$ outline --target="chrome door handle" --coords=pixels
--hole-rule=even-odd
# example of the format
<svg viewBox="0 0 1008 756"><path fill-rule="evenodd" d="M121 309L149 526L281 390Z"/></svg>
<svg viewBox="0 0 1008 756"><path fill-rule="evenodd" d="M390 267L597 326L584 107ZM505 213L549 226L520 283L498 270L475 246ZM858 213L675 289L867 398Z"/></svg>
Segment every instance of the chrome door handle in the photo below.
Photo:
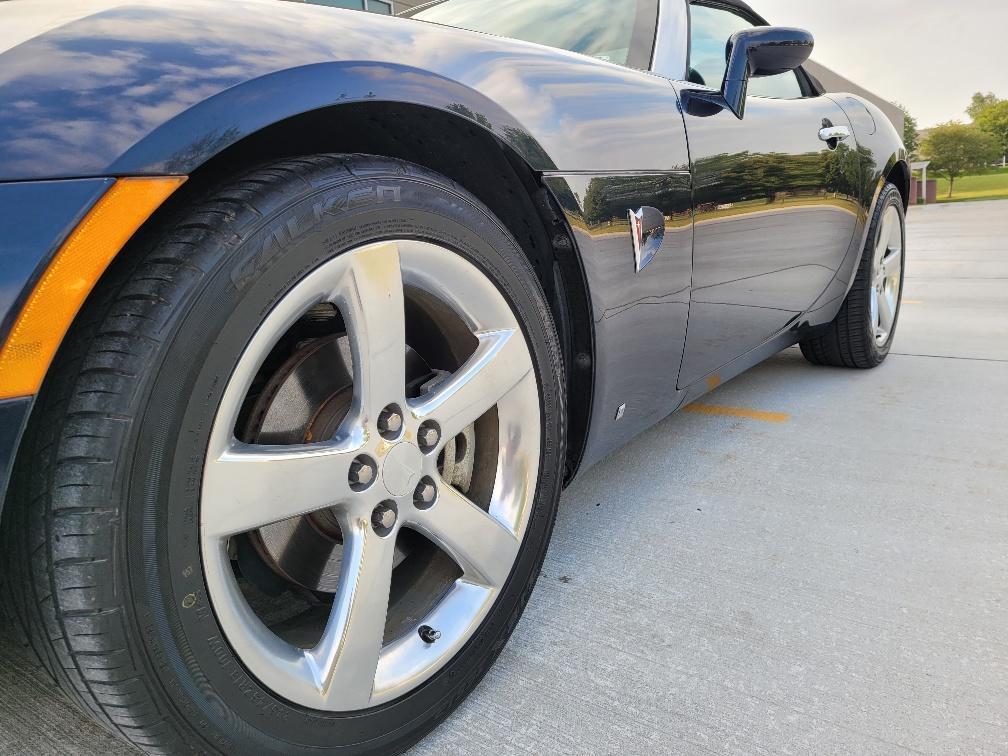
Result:
<svg viewBox="0 0 1008 756"><path fill-rule="evenodd" d="M833 141L838 142L847 139L851 134L850 130L846 127L842 126L830 126L822 128L819 132L819 139L825 142L829 142Z"/></svg>

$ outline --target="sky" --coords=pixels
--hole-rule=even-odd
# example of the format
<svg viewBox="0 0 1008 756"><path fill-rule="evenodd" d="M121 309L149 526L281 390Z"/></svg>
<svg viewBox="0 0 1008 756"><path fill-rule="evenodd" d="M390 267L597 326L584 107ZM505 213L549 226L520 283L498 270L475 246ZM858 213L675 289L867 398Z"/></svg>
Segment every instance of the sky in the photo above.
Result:
<svg viewBox="0 0 1008 756"><path fill-rule="evenodd" d="M969 121L965 111L975 91L991 92L1008 100L1008 62L1003 54L1008 46L1008 0L748 0L749 4L773 25L802 27L812 32L816 41L813 59L882 97L905 105L923 129L953 119Z"/></svg>

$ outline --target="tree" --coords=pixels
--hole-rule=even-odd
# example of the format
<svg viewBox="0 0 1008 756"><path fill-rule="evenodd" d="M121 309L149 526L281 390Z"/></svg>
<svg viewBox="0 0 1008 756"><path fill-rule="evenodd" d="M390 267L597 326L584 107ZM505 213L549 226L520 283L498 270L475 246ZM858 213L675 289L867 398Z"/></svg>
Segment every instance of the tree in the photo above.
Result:
<svg viewBox="0 0 1008 756"><path fill-rule="evenodd" d="M912 159L916 157L919 146L918 122L910 113L906 107L898 103L894 103L904 112L903 142L907 151L908 159Z"/></svg>
<svg viewBox="0 0 1008 756"><path fill-rule="evenodd" d="M984 107L977 115L974 120L976 125L991 136L1000 148L1003 165L1008 154L1008 100L1001 100Z"/></svg>
<svg viewBox="0 0 1008 756"><path fill-rule="evenodd" d="M922 143L921 150L924 155L931 160L931 169L946 175L950 183L948 196L951 197L955 179L971 170L983 167L998 157L998 146L991 136L974 125L967 125L957 122L950 122L933 128Z"/></svg>
<svg viewBox="0 0 1008 756"><path fill-rule="evenodd" d="M985 93L978 92L973 95L970 106L965 110L971 119L975 121L982 110L989 106L999 102L999 98L991 92Z"/></svg>

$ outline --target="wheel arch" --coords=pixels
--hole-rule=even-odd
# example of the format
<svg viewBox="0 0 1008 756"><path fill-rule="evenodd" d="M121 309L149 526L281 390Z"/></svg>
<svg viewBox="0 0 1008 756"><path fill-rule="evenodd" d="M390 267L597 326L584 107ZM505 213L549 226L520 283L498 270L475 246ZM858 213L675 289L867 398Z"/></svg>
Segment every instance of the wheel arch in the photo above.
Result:
<svg viewBox="0 0 1008 756"><path fill-rule="evenodd" d="M871 221L883 191L888 183L892 183L899 191L903 202L904 212L909 208L910 178L910 170L906 158L906 153L902 146L898 150L894 150L883 165L880 161L872 167L864 196L872 198L865 208L864 222L860 237L860 245L853 267L849 272L849 279L847 283L847 292L852 285L866 245L870 231Z"/></svg>
<svg viewBox="0 0 1008 756"><path fill-rule="evenodd" d="M498 131L462 103L448 110L423 104L379 100L329 105L277 120L205 156L196 167L187 166L189 178L180 190L153 215L147 225L155 226L209 189L258 164L294 156L327 153L360 153L407 160L446 176L481 200L513 235L530 262L546 295L561 339L567 379L567 480L576 472L587 437L592 391L594 343L588 286L576 245L562 214L529 161L537 153L538 145L518 145L497 136Z"/></svg>
<svg viewBox="0 0 1008 756"><path fill-rule="evenodd" d="M911 174L909 166L905 159L896 159L895 163L891 167L886 174L885 181L889 183L893 183L899 190L903 199L904 211L909 208L911 178Z"/></svg>
<svg viewBox="0 0 1008 756"><path fill-rule="evenodd" d="M863 232L860 236L860 248L855 260L854 268L849 271L849 279L844 293L849 292L853 284L863 257L867 252L866 247L871 229L871 223L885 188L890 183L894 185L900 193L905 213L909 207L910 171L905 159L905 152L900 151L892 154L882 169L875 168L877 178L875 182L871 202L866 211Z"/></svg>
<svg viewBox="0 0 1008 756"><path fill-rule="evenodd" d="M505 142L536 170L551 170L557 166L534 135L500 103L466 84L422 68L370 60L353 60L315 63L289 67L246 80L199 101L173 117L162 122L114 160L107 170L113 174L190 174L207 161L244 140L288 120L327 111L332 108L365 105L413 105L458 116ZM330 126L344 133L350 129L330 121Z"/></svg>

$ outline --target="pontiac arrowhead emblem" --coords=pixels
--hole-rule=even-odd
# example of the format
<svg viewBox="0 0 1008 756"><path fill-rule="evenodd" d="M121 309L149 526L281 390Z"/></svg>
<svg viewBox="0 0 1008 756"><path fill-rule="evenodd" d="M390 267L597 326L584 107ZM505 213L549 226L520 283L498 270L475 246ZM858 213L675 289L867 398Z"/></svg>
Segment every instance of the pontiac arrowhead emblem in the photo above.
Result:
<svg viewBox="0 0 1008 756"><path fill-rule="evenodd" d="M636 211L628 210L628 215L635 256L636 270L639 273L653 260L660 250L663 242L665 230L665 222L664 215L654 207L644 206Z"/></svg>

